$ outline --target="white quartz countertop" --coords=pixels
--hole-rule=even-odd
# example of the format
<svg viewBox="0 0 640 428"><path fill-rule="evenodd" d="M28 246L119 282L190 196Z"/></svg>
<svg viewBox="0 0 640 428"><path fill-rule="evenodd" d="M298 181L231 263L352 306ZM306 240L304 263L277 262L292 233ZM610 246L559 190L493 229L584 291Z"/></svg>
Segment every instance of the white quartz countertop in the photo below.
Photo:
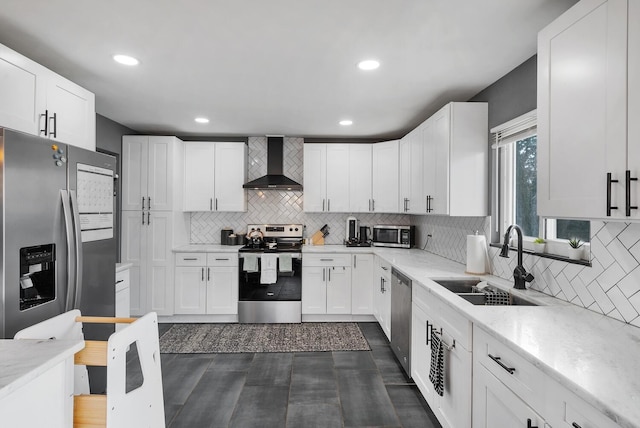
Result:
<svg viewBox="0 0 640 428"><path fill-rule="evenodd" d="M381 257L414 281L413 285L421 286L436 295L453 308L463 313L475 324L511 348L546 374L625 428L640 428L640 329L630 325L532 290L514 290L512 282L490 275L470 275L464 273L465 265L419 250L394 249L373 247L364 249ZM436 283L431 279L458 278L481 278L541 304L543 306L475 306ZM304 247L304 252L357 252L343 246L327 245L323 247Z"/></svg>
<svg viewBox="0 0 640 428"><path fill-rule="evenodd" d="M200 252L231 253L237 253L242 246L243 245L235 245L233 246L217 244L190 244L173 248L173 252Z"/></svg>
<svg viewBox="0 0 640 428"><path fill-rule="evenodd" d="M19 340L0 340L0 399L2 399L39 376L56 365L73 355L84 347L84 340L49 340L21 339Z"/></svg>
<svg viewBox="0 0 640 428"><path fill-rule="evenodd" d="M133 265L133 263L116 263L116 273L130 269Z"/></svg>

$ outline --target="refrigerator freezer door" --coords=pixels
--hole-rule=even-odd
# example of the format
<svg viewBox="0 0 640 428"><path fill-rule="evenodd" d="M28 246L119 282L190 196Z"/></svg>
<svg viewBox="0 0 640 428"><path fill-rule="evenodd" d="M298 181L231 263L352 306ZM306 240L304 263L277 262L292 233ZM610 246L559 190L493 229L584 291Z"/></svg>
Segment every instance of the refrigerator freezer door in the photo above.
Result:
<svg viewBox="0 0 640 428"><path fill-rule="evenodd" d="M1 267L4 300L0 310L0 332L3 338L12 338L16 332L26 327L57 315L64 311L67 294L67 251L63 215L62 200L60 191L66 188L66 145L58 144L54 149L50 141L17 132L0 129L0 143L4 158L1 164L0 178L4 193L0 199L2 206L4 231L2 253L4 262ZM28 267L28 273L34 273L31 278L36 276L38 269L50 268L55 270L54 299L45 303L22 309L20 304L21 272L21 249L52 245L53 245L55 261L48 265L37 263Z"/></svg>

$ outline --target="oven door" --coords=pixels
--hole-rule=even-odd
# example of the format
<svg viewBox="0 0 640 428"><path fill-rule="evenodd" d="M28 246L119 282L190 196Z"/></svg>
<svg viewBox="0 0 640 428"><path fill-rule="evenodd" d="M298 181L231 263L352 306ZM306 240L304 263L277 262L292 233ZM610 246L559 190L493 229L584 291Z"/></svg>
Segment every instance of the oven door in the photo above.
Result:
<svg viewBox="0 0 640 428"><path fill-rule="evenodd" d="M302 267L302 254L300 253L278 253L277 274L277 279L275 283L267 284L261 283L262 272L261 253L239 253L239 301L301 301ZM291 270L282 271L281 266L280 257L284 254L288 254L291 258ZM251 262L245 263L245 258L257 257L257 269L251 269ZM244 267L249 265L248 269Z"/></svg>

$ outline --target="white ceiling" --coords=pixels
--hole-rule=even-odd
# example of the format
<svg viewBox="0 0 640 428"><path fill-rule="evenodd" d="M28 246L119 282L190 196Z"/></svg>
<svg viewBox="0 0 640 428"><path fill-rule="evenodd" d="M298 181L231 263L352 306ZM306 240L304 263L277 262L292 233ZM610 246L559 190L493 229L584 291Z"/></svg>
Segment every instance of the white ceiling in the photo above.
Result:
<svg viewBox="0 0 640 428"><path fill-rule="evenodd" d="M3 0L0 9L0 42L96 93L96 112L141 132L186 135L254 135L277 134L308 137L399 137L406 133L448 101L465 101L535 54L537 32L572 5L576 0L155 0ZM118 65L110 58L117 53L128 53L142 61L135 69ZM374 72L362 72L355 64L365 58L377 58L382 66ZM193 121L197 114L211 118L208 125L199 125ZM351 127L341 127L337 121L348 118L355 122Z"/></svg>

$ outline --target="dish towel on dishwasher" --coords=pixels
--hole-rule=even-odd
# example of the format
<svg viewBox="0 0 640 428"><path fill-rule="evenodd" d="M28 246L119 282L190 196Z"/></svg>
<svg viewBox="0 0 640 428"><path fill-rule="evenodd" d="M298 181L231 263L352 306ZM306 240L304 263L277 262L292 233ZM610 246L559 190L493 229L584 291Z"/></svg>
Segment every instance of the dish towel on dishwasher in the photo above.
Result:
<svg viewBox="0 0 640 428"><path fill-rule="evenodd" d="M261 256L261 273L260 284L271 284L277 282L277 266L278 254L271 254L263 253Z"/></svg>
<svg viewBox="0 0 640 428"><path fill-rule="evenodd" d="M254 254L245 254L243 258L243 270L247 272L257 272L258 270L258 259L256 255Z"/></svg>
<svg viewBox="0 0 640 428"><path fill-rule="evenodd" d="M292 270L292 259L291 254L283 253L279 255L279 271L282 272L291 272Z"/></svg>
<svg viewBox="0 0 640 428"><path fill-rule="evenodd" d="M444 388L444 347L441 339L434 329L432 329L431 336L431 359L429 377L430 380L433 385L436 392L439 396L443 396Z"/></svg>

